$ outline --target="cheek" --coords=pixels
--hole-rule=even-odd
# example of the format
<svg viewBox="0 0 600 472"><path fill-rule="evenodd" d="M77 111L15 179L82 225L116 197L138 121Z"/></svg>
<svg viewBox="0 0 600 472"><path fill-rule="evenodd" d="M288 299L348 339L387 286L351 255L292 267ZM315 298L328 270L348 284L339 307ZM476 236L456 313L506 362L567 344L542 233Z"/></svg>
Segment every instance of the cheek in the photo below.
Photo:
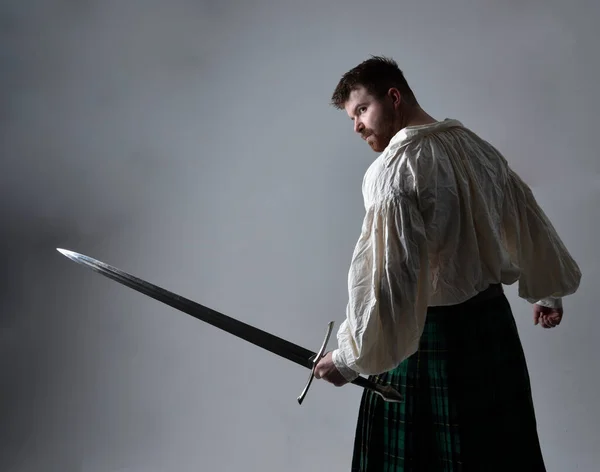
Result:
<svg viewBox="0 0 600 472"><path fill-rule="evenodd" d="M382 126L385 122L385 116L381 109L377 108L373 108L370 112L368 116L369 122L373 128L381 128Z"/></svg>
<svg viewBox="0 0 600 472"><path fill-rule="evenodd" d="M373 130L371 131L375 133L378 134L381 132L381 125L380 120L378 120L376 116L370 116L366 122L368 129Z"/></svg>
<svg viewBox="0 0 600 472"><path fill-rule="evenodd" d="M363 122L366 128L373 131L377 131L378 125L374 114L368 114L364 116L364 118Z"/></svg>

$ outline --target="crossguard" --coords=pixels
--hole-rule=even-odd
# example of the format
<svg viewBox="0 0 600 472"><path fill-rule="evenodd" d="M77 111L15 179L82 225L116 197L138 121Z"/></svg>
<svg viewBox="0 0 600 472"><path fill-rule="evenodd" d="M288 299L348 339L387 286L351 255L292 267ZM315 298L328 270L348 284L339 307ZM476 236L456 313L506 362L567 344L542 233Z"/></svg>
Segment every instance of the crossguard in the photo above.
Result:
<svg viewBox="0 0 600 472"><path fill-rule="evenodd" d="M315 368L320 360L324 355L328 341L330 337L334 323L332 320L328 325L326 335L322 345L319 351L316 355L311 358L313 364L309 378L307 383L304 389L298 398L298 403L301 405L304 399L313 380L315 372Z"/></svg>

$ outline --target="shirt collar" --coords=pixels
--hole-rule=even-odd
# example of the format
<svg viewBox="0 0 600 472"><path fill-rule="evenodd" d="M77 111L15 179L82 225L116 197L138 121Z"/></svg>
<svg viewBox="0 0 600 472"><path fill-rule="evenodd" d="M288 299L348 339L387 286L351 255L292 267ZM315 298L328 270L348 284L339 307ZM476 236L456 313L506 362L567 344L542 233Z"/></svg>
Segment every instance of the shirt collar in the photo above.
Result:
<svg viewBox="0 0 600 472"><path fill-rule="evenodd" d="M382 154L382 159L387 166L398 153L399 149L415 141L420 139L429 134L443 131L455 127L463 127L463 124L459 120L447 118L446 119L430 124L426 124L422 125L405 127L399 131L393 136L388 145Z"/></svg>
<svg viewBox="0 0 600 472"><path fill-rule="evenodd" d="M430 124L406 127L401 130L390 140L389 147L402 145L416 138L420 138L428 134L445 130L454 127L463 127L462 123L455 119L445 118L447 119Z"/></svg>

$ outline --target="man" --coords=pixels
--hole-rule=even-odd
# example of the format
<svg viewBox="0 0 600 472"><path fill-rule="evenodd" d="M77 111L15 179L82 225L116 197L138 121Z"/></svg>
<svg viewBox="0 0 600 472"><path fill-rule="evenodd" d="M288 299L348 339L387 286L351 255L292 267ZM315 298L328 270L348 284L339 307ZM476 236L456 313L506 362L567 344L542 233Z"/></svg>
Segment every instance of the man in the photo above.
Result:
<svg viewBox="0 0 600 472"><path fill-rule="evenodd" d="M420 107L397 64L390 59L374 56L342 75L331 100L337 109L344 109L354 124L354 129L379 156L366 171L362 188L366 213L348 275L349 298L345 318L337 333L338 347L319 361L315 375L340 387L363 373L374 381L395 386L405 397L404 403L388 403L366 390L362 398L356 431L352 471L512 471L540 472L545 470L539 441L527 367L514 319L501 285L518 282L519 296L533 304L534 323L548 329L559 325L563 317L562 298L577 291L582 274L528 187L510 167L504 157L491 145L455 120L436 121Z"/></svg>

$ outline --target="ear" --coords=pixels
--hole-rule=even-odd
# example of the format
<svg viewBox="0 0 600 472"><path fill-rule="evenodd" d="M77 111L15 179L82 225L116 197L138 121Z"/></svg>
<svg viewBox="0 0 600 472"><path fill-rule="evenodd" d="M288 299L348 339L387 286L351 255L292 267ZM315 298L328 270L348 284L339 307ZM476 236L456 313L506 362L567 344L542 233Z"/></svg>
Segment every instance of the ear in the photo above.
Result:
<svg viewBox="0 0 600 472"><path fill-rule="evenodd" d="M387 94L388 96L391 100L394 107L398 107L400 104L402 100L402 96L400 92L397 88L393 87L389 89Z"/></svg>

